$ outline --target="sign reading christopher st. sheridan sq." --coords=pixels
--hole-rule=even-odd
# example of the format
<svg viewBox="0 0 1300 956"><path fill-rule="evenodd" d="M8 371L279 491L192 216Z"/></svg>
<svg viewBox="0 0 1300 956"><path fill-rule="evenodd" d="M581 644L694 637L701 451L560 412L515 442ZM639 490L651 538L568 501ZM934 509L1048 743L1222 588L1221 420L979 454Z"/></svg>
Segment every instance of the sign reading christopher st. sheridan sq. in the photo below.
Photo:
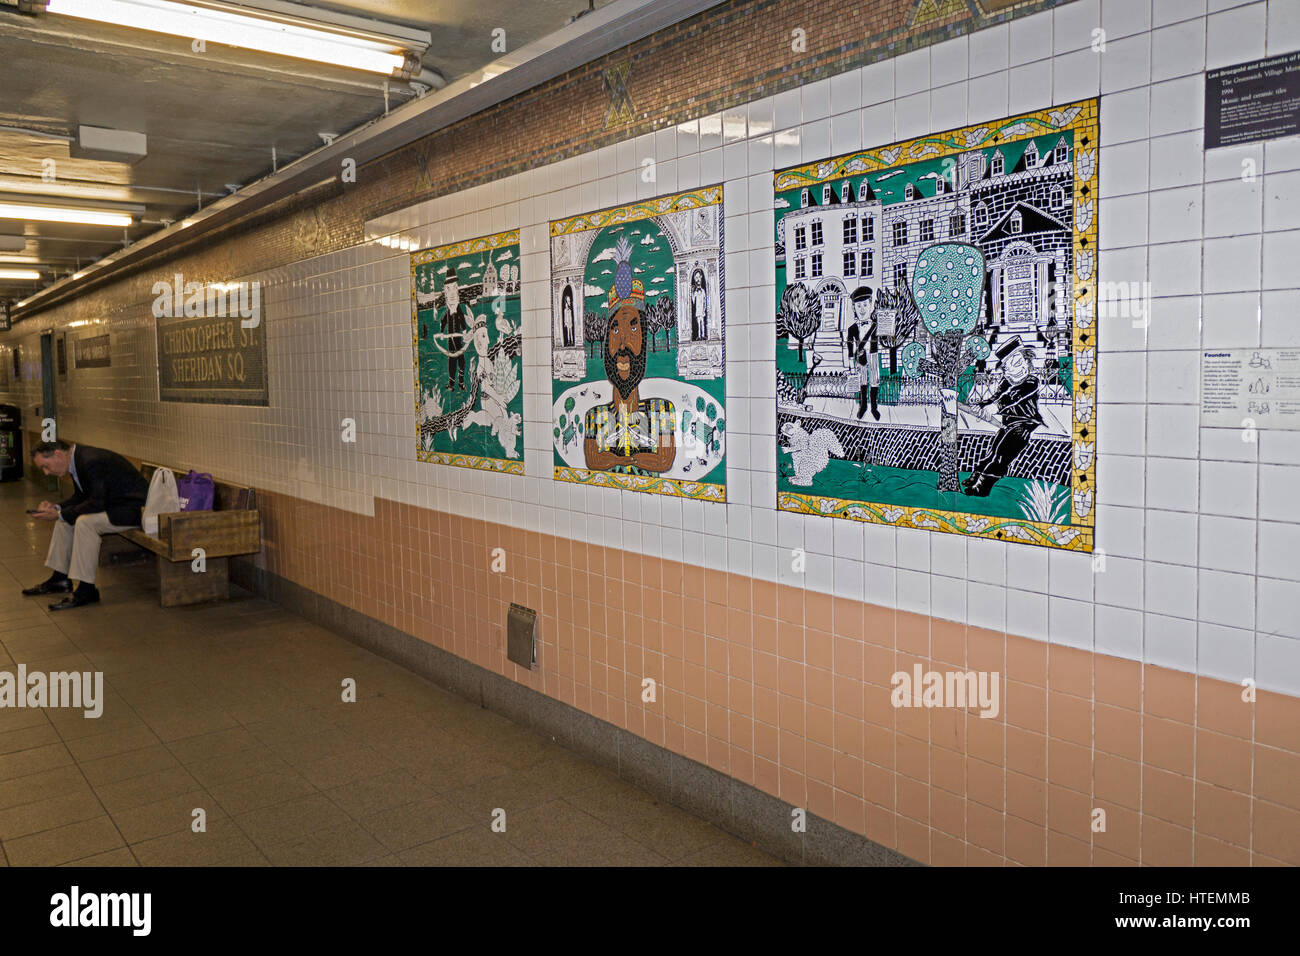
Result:
<svg viewBox="0 0 1300 956"><path fill-rule="evenodd" d="M153 308L156 322L160 401L261 406L269 405L265 328L262 317L260 283L239 283L223 287L182 282L178 275L174 286L159 282L155 287L156 297Z"/></svg>

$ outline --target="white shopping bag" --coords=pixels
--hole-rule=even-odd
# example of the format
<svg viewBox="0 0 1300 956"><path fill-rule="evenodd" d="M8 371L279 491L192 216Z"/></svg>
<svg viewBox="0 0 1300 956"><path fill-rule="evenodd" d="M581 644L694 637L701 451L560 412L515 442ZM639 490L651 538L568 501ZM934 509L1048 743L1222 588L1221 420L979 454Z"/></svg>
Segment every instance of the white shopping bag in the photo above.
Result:
<svg viewBox="0 0 1300 956"><path fill-rule="evenodd" d="M162 513L173 513L181 510L175 477L172 471L166 468L158 468L153 473L142 514L142 528L146 534L156 536L158 532L158 515Z"/></svg>

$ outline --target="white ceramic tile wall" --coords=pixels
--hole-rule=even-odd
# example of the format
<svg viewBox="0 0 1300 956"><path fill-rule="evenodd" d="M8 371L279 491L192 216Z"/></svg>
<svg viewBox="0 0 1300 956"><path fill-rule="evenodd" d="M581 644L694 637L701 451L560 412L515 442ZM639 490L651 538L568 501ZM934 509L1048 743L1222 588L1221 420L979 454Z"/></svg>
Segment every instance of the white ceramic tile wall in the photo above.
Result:
<svg viewBox="0 0 1300 956"><path fill-rule="evenodd" d="M73 373L61 403L65 430L127 451L201 467L315 501L369 514L377 496L768 579L1235 681L1253 676L1264 689L1300 692L1300 432L1265 432L1249 444L1235 431L1199 427L1198 352L1202 348L1299 345L1300 137L1206 153L1202 149L1204 68L1300 48L1300 3L1290 0L1078 0L1072 4L412 208L368 225L370 234L405 238L422 247L520 227L524 289L525 478L416 463L406 253L375 243L256 276L266 284L272 402L264 409L157 404L147 303L115 317L113 369ZM1101 92L1101 279L1152 283L1151 321L1101 318L1098 554L1090 556L775 512L772 169L920 133ZM551 479L548 220L716 181L724 183L729 436L726 506L557 483ZM40 399L36 382L7 393L29 407ZM357 444L340 442L340 421L357 420ZM796 548L807 555L804 574L792 566Z"/></svg>

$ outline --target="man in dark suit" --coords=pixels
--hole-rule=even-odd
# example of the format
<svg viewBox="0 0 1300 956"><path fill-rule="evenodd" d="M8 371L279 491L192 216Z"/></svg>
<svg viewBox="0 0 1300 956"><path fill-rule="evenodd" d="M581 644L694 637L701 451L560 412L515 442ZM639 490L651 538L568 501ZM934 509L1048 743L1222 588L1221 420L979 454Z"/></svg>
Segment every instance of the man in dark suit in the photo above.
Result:
<svg viewBox="0 0 1300 956"><path fill-rule="evenodd" d="M881 416L877 406L881 379L877 322L872 307L872 291L870 287L860 286L850 295L855 319L848 329L846 346L850 365L855 364L859 379L859 403L857 413L859 420L863 417L869 405L875 420L879 421Z"/></svg>
<svg viewBox="0 0 1300 956"><path fill-rule="evenodd" d="M465 342L464 334L473 326L474 316L468 305L460 300L457 275L455 268L450 266L445 270L443 290L445 306L441 316L441 330L447 341L450 349L454 338L462 347L453 355L449 353L447 389L467 390L469 385L465 364Z"/></svg>
<svg viewBox="0 0 1300 956"><path fill-rule="evenodd" d="M1022 343L1018 336L1014 336L996 350L1003 378L995 392L985 400L972 403L981 408L996 402L1000 413L1001 425L986 456L976 464L970 476L963 481L964 493L971 496L987 497L998 480L1006 475L1012 463L1029 442L1033 431L1044 423L1038 408L1039 380L1033 373L1033 354L1030 347Z"/></svg>
<svg viewBox="0 0 1300 956"><path fill-rule="evenodd" d="M51 539L46 564L54 573L42 584L23 590L23 595L67 594L63 600L49 606L53 611L79 607L99 601L99 593L94 584L102 535L140 526L149 485L130 462L114 452L89 446L75 446L61 440L38 444L33 451L34 464L47 476L71 476L75 493L59 505L44 500L33 514L37 518L56 522ZM72 585L73 578L79 583L74 592Z"/></svg>

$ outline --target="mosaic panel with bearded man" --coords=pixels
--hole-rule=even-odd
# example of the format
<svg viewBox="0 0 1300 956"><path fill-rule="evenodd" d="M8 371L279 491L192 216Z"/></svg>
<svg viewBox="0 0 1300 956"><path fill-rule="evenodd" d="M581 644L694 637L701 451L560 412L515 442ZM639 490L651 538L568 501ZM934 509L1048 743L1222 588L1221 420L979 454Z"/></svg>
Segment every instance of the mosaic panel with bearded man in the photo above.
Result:
<svg viewBox="0 0 1300 956"><path fill-rule="evenodd" d="M616 271L614 284L609 291L607 328L602 346L606 376L614 389L613 401L590 409L583 418L586 460L589 468L627 474L663 473L672 467L676 452L673 440L676 412L673 402L660 398L641 399L638 389L646 370L646 334L642 319L645 297L642 281L632 279L630 242L623 237L616 247Z"/></svg>

